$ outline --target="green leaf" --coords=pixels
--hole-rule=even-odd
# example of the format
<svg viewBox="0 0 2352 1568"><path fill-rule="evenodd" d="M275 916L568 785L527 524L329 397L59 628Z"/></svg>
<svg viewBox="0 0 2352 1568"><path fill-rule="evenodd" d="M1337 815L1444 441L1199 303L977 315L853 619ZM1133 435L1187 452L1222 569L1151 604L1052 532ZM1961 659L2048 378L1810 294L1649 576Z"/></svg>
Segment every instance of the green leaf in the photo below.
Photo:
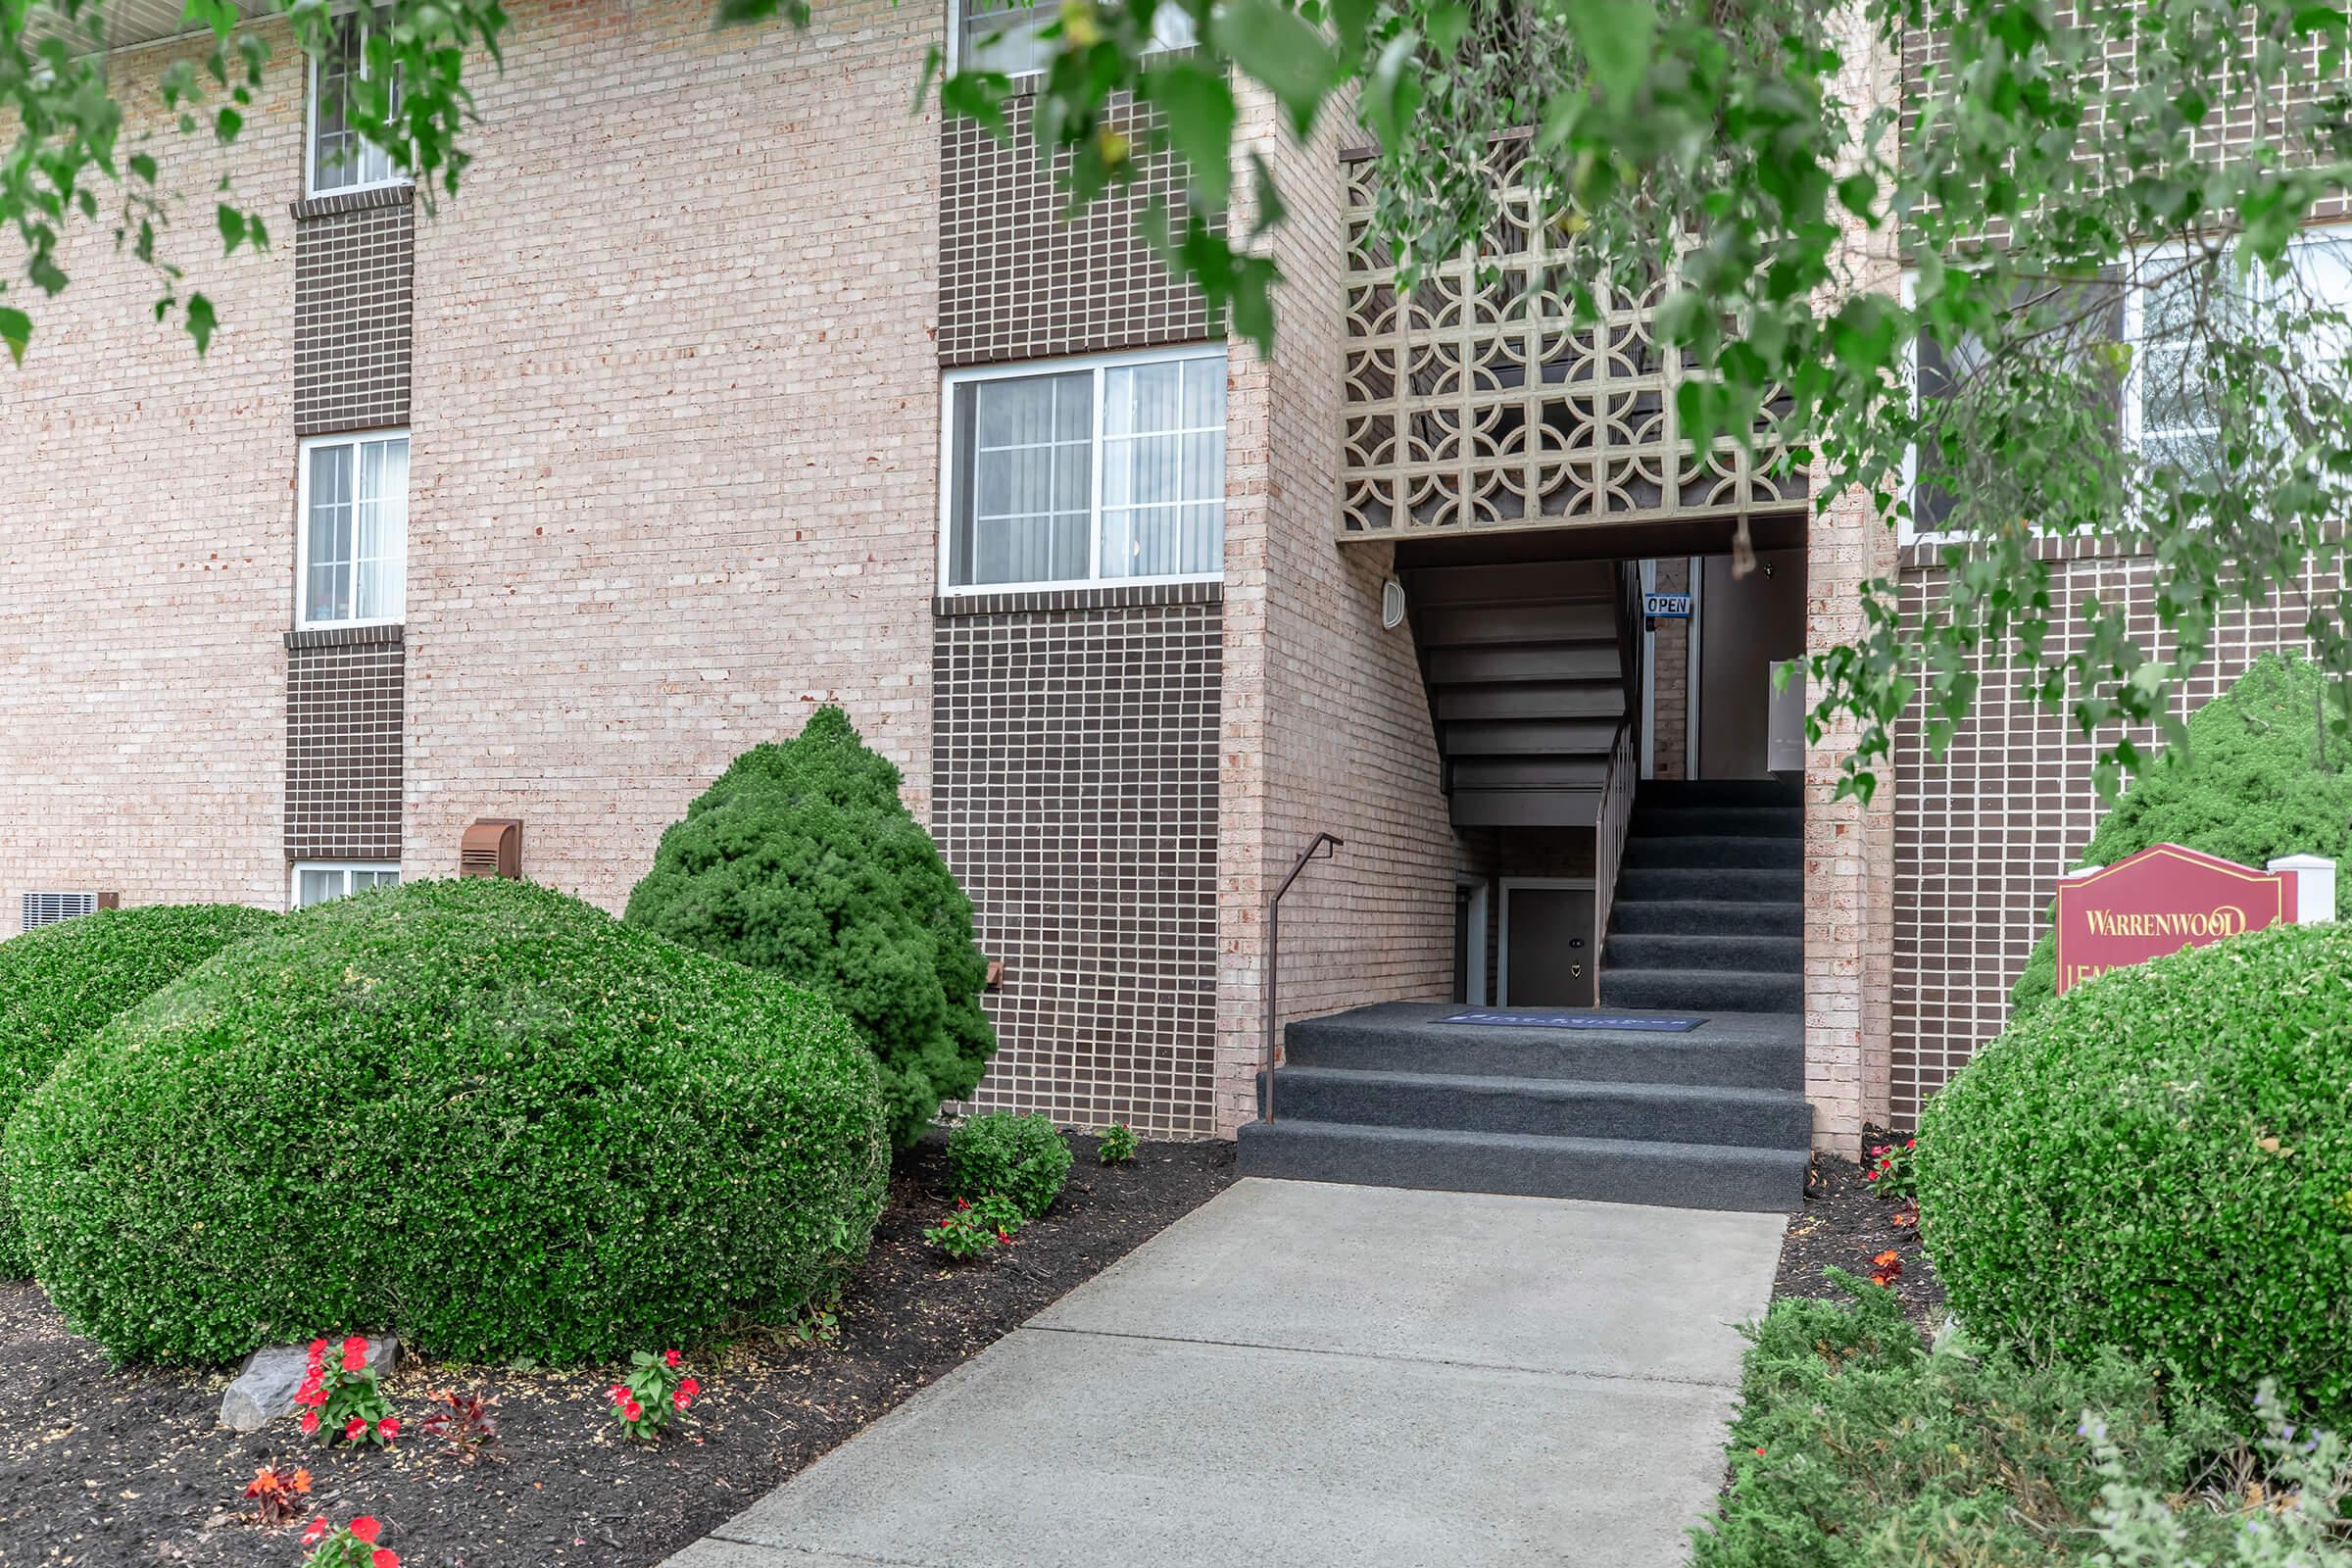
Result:
<svg viewBox="0 0 2352 1568"><path fill-rule="evenodd" d="M220 204L217 209L217 221L222 238L224 254L232 254L247 237L247 226L244 215L237 209L226 204Z"/></svg>
<svg viewBox="0 0 2352 1568"><path fill-rule="evenodd" d="M1227 74L1188 55L1153 68L1145 74L1141 95L1163 111L1169 139L1187 164L1193 189L1208 210L1222 210L1229 199L1233 133L1238 116Z"/></svg>
<svg viewBox="0 0 2352 1568"><path fill-rule="evenodd" d="M198 293L190 295L186 305L186 328L194 340L200 356L207 352L216 327L216 317L214 307L205 295Z"/></svg>
<svg viewBox="0 0 2352 1568"><path fill-rule="evenodd" d="M25 312L10 307L0 306L0 342L5 344L14 362L21 365L27 347L31 331L31 319Z"/></svg>
<svg viewBox="0 0 2352 1568"><path fill-rule="evenodd" d="M1646 74L1657 30L1657 14L1650 0L1560 0L1560 8L1568 26L1591 65L1595 85L1603 98L1621 103L1633 94Z"/></svg>
<svg viewBox="0 0 2352 1568"><path fill-rule="evenodd" d="M1212 41L1246 73L1270 90L1288 115L1294 130L1302 140L1309 132L1320 108L1341 77L1339 61L1328 39L1297 13L1274 0L1228 0L1211 17Z"/></svg>

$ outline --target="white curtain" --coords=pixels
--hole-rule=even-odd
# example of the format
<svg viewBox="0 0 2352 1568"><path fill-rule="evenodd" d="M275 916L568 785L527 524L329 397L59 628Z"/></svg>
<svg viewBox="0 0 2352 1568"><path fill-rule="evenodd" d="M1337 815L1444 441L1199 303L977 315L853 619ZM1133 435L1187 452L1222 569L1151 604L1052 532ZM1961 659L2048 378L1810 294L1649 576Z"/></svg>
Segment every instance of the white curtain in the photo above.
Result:
<svg viewBox="0 0 2352 1568"><path fill-rule="evenodd" d="M1078 373L985 380L966 387L974 406L970 426L971 467L966 504L962 567L954 579L961 586L1084 580L1088 575L1088 520L1091 509L1092 373Z"/></svg>
<svg viewBox="0 0 2352 1568"><path fill-rule="evenodd" d="M1222 358L1200 358L1111 368L1104 373L1102 512L1100 575L1106 579L1213 573L1221 569L1224 504L1224 363Z"/></svg>
<svg viewBox="0 0 2352 1568"><path fill-rule="evenodd" d="M404 615L406 513L409 444L405 437L316 445L312 450L307 529L307 564L303 620L311 624L350 621L394 621Z"/></svg>

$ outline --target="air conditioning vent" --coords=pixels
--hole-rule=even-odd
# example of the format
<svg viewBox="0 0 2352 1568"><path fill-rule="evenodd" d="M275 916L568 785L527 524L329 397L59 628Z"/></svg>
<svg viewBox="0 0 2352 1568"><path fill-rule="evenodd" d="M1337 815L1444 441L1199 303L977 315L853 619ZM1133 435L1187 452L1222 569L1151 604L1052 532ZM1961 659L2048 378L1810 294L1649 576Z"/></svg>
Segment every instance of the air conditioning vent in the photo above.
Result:
<svg viewBox="0 0 2352 1568"><path fill-rule="evenodd" d="M39 892L24 894L22 900L22 928L26 931L88 915L100 908L120 907L120 894L110 892Z"/></svg>
<svg viewBox="0 0 2352 1568"><path fill-rule="evenodd" d="M520 840L523 823L518 819L478 819L465 830L461 843L460 876L492 876L507 879L520 879Z"/></svg>

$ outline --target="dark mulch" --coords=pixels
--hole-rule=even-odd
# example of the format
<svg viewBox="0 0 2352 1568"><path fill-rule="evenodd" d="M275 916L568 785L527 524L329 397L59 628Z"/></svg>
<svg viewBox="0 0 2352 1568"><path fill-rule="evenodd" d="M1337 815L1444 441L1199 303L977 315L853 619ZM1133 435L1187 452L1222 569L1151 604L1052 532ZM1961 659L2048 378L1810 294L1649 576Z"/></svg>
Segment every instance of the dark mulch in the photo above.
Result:
<svg viewBox="0 0 2352 1568"><path fill-rule="evenodd" d="M1843 1298L1824 1271L1833 1266L1868 1278L1875 1258L1888 1250L1897 1253L1902 1273L1892 1284L1910 1318L1928 1331L1944 1303L1943 1291L1918 1239L1916 1221L1898 1226L1896 1217L1916 1205L1886 1200L1866 1177L1864 1167L1847 1160L1816 1153L1809 1173L1803 1209L1788 1221L1773 1296ZM1876 1129L1866 1129L1865 1146L1886 1141L1887 1135Z"/></svg>
<svg viewBox="0 0 2352 1568"><path fill-rule="evenodd" d="M828 1349L762 1336L689 1358L705 1392L684 1428L651 1450L618 1442L604 1393L612 1372L406 1365L387 1383L409 1430L389 1452L327 1451L303 1441L290 1419L244 1438L215 1424L227 1371L110 1371L96 1347L68 1333L36 1286L0 1284L0 1564L294 1566L302 1559L297 1527L266 1532L248 1519L240 1493L260 1463L306 1464L314 1477L313 1508L336 1520L373 1513L408 1568L533 1568L547 1564L650 1565L717 1526L798 1470L1222 1190L1233 1180L1231 1144L1146 1145L1132 1165L1099 1166L1092 1138L1075 1138L1078 1163L1057 1206L994 1262L948 1267L920 1244L919 1230L943 1205L944 1173L935 1144L902 1158L870 1255L842 1297L838 1344ZM432 1393L450 1387L498 1396L499 1455L466 1466L415 1432Z"/></svg>

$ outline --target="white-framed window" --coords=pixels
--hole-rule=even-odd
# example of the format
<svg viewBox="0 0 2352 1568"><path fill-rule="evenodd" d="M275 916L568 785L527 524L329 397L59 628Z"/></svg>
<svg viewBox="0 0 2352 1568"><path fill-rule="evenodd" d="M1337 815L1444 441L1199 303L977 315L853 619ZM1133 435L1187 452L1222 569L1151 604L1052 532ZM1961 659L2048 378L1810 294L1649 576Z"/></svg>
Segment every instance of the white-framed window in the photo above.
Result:
<svg viewBox="0 0 2352 1568"><path fill-rule="evenodd" d="M404 616L409 440L405 430L307 438L300 444L298 492L297 622L299 628L399 623Z"/></svg>
<svg viewBox="0 0 2352 1568"><path fill-rule="evenodd" d="M1221 344L949 372L944 389L942 583L950 594L1090 584L1206 580L1222 573L1225 496L1225 353Z"/></svg>
<svg viewBox="0 0 2352 1568"><path fill-rule="evenodd" d="M347 124L345 95L353 81L368 78L366 41L370 31L383 24L382 14L368 8L354 8L334 17L325 58L310 62L307 150L307 193L314 196L350 192L408 183L409 176L395 167L388 154ZM399 84L392 86L394 107L399 104Z"/></svg>
<svg viewBox="0 0 2352 1568"><path fill-rule="evenodd" d="M297 861L292 868L290 902L294 908L303 908L372 888L399 885L401 869L397 863L368 862Z"/></svg>
<svg viewBox="0 0 2352 1568"><path fill-rule="evenodd" d="M1051 63L1058 40L1042 36L1046 28L1059 19L1061 12L1054 0L950 0L948 71L971 70L996 72L1015 77L1044 72ZM1172 0L1162 0L1152 13L1152 41L1147 52L1190 48L1197 42L1191 15Z"/></svg>

